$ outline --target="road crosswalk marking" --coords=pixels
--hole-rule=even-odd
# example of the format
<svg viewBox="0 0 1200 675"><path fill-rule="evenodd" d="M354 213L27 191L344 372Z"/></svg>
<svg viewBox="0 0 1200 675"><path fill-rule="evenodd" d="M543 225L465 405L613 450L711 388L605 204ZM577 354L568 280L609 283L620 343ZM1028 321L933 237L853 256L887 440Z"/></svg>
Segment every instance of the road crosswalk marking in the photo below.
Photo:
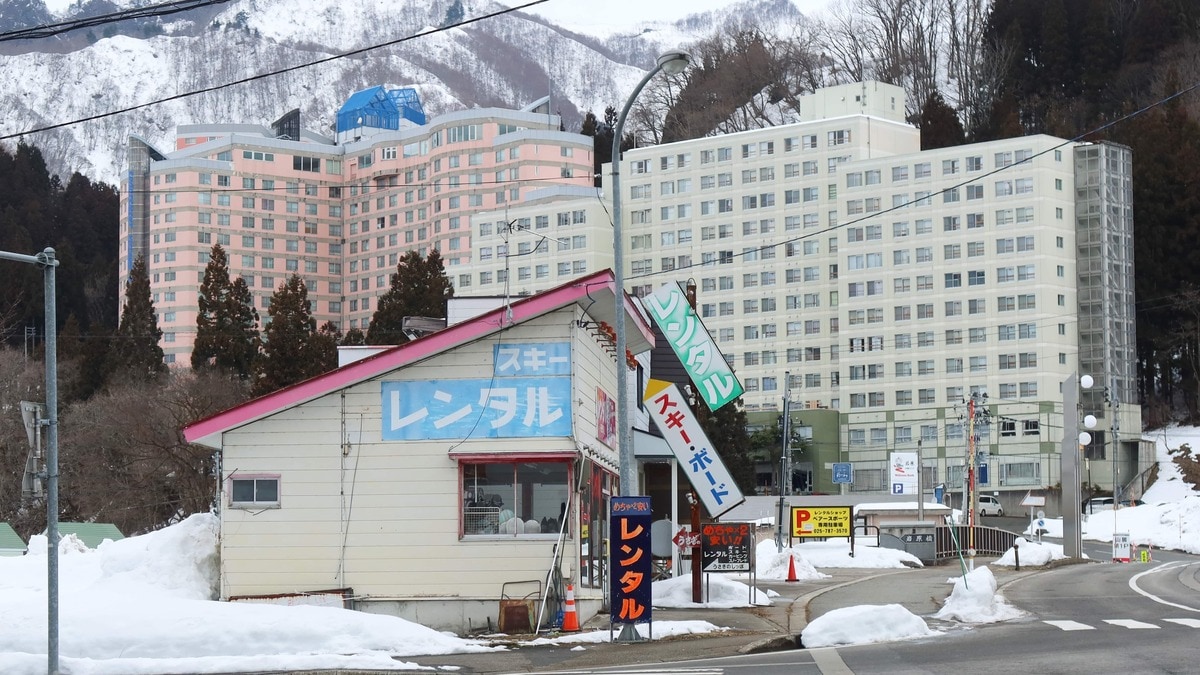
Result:
<svg viewBox="0 0 1200 675"><path fill-rule="evenodd" d="M1160 627L1154 624L1139 621L1130 619L1108 619L1103 621L1106 623L1131 629L1159 629Z"/></svg>
<svg viewBox="0 0 1200 675"><path fill-rule="evenodd" d="M1044 622L1065 631L1093 630L1096 628L1087 624L1069 620L1046 620Z"/></svg>
<svg viewBox="0 0 1200 675"><path fill-rule="evenodd" d="M1064 631L1074 631L1095 630L1098 626L1071 620L1043 620L1043 622ZM1103 623L1128 629L1159 629L1163 627L1152 623L1130 619L1104 619ZM1163 618L1161 621L1186 627L1200 629L1200 619L1190 618Z"/></svg>

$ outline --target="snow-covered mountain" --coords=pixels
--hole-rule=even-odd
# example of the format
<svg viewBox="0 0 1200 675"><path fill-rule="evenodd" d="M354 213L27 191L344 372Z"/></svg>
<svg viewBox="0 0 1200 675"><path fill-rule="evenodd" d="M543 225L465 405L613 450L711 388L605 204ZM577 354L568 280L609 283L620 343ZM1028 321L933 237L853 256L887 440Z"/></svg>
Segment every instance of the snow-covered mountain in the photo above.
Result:
<svg viewBox="0 0 1200 675"><path fill-rule="evenodd" d="M752 0L666 24L635 24L630 30L589 37L521 12L504 14L447 30L439 30L461 5L466 21L507 9L493 0L409 0L389 4L373 0L234 0L185 13L95 27L37 41L0 43L7 55L0 59L0 80L9 83L0 93L0 136L20 138L40 147L55 173L79 172L107 183L120 180L127 136L136 135L161 148L169 149L178 124L223 122L268 124L292 108L300 107L305 128L328 131L342 102L353 92L376 84L417 87L429 115L475 106L519 107L548 94L569 129L576 129L584 112L619 104L664 46L684 45L708 34L727 21L769 17L772 22L797 14L790 0ZM149 0L6 0L0 12L0 32L147 5ZM92 120L42 131L32 131L88 118Z"/></svg>

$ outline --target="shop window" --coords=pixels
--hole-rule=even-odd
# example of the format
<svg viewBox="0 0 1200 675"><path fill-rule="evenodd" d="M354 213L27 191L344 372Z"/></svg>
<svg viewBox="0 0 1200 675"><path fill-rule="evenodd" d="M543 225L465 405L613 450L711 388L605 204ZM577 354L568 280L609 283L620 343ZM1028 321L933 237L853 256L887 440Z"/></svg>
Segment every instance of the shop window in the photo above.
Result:
<svg viewBox="0 0 1200 675"><path fill-rule="evenodd" d="M569 491L568 487L569 465L567 461L520 462L464 462L460 466L463 489L462 527L464 536L488 535L516 537L556 537L565 517Z"/></svg>

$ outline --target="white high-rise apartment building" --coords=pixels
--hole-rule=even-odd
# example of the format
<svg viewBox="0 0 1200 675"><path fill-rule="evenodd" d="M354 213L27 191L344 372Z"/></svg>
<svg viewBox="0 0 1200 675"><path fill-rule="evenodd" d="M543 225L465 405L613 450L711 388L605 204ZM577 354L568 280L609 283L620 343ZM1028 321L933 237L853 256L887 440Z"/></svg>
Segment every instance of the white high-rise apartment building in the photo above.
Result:
<svg viewBox="0 0 1200 675"><path fill-rule="evenodd" d="M903 121L904 100L901 88L872 82L821 89L803 100L801 123L630 150L622 155L621 182L628 288L639 296L665 282L696 283L699 313L746 388L747 411L779 411L786 391L795 407L837 412L837 447L816 447L807 463L815 486L830 489L827 462L853 461L856 490L886 490L888 452L923 448L927 484L961 485L968 438L973 428L978 453L990 459L986 488L1035 488L1056 483L1062 435L1062 386L1072 373L1090 373L1099 385L1082 398L1082 408L1102 420L1089 453L1095 483L1111 482L1111 400L1119 400L1119 428L1128 431L1118 450L1121 476L1135 475L1140 417L1134 390L1135 367L1131 153L1123 146L1072 142L1042 135L922 151L918 131ZM595 241L594 256L611 261L610 242ZM965 417L972 397L978 411L973 423Z"/></svg>

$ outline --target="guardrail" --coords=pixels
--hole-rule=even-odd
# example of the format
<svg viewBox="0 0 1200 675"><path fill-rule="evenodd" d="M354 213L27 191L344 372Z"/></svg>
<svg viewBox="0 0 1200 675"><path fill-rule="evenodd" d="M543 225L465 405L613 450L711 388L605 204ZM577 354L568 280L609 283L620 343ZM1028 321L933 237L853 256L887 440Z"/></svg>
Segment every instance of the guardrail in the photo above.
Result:
<svg viewBox="0 0 1200 675"><path fill-rule="evenodd" d="M991 527L975 526L974 531L974 546L977 554L1001 555L1012 547L1018 535L1014 533ZM936 558L946 558L958 556L960 548L964 556L968 548L968 532L970 527L966 525L941 525L936 528Z"/></svg>

